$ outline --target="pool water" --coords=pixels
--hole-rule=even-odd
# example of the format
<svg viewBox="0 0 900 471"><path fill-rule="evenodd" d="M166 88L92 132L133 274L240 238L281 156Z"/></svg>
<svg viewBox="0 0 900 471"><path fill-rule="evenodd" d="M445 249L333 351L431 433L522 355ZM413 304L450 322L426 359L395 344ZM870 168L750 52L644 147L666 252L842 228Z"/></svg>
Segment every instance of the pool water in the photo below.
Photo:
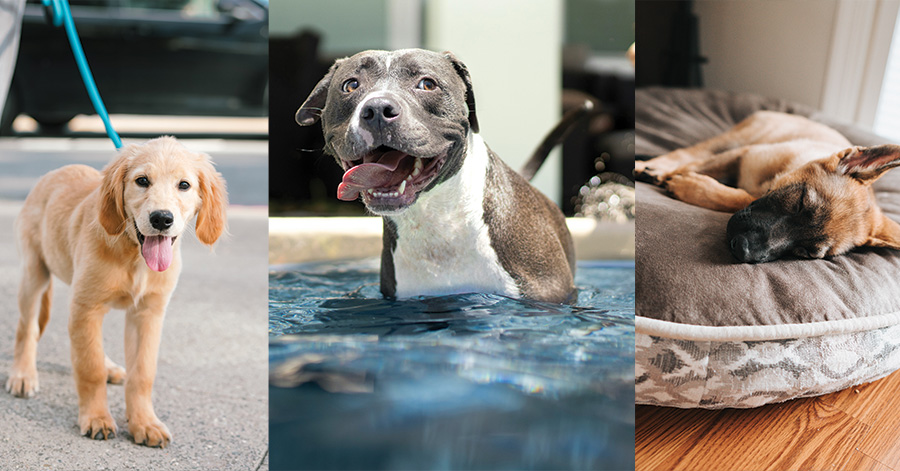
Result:
<svg viewBox="0 0 900 471"><path fill-rule="evenodd" d="M483 294L468 294L395 301L382 299L378 284L378 259L274 268L270 273L270 469L634 469L634 271L632 262L580 262L577 271L578 301L574 306L550 304Z"/></svg>

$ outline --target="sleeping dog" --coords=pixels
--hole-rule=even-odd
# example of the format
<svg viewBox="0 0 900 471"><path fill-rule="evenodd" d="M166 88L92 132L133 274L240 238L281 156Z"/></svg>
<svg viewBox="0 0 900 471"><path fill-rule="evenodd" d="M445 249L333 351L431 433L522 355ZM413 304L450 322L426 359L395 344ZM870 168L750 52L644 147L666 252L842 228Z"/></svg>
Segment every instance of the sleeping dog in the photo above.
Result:
<svg viewBox="0 0 900 471"><path fill-rule="evenodd" d="M303 126L322 120L326 153L333 155L345 171L337 198L350 201L361 197L370 212L383 216L383 245L381 271L381 291L386 298L481 292L553 302L571 302L574 292L574 247L563 216L557 206L501 161L486 145L479 134L471 78L464 64L452 55L415 49L395 51L367 51L336 61L296 113L296 121Z"/></svg>
<svg viewBox="0 0 900 471"><path fill-rule="evenodd" d="M645 161L636 162L635 174L638 178L664 187L677 199L698 206L720 211L735 212L728 224L726 233L731 252L737 260L748 263L767 262L791 254L804 258L821 258L840 255L859 245L900 249L900 225L885 216L877 205L870 185L889 169L900 165L900 145L884 145L865 148L854 146L834 129L799 116L762 110L752 115L727 132L704 142ZM736 187L724 185L721 181L736 182Z"/></svg>
<svg viewBox="0 0 900 471"><path fill-rule="evenodd" d="M203 244L213 245L225 229L226 185L205 154L192 153L171 137L162 137L143 144L125 146L117 158L101 172L85 165L70 165L51 172L41 178L29 194L15 223L24 269L18 297L20 312L13 365L5 388L15 396L29 397L38 391L37 343L49 319L53 275L72 287L69 320L72 361L79 402L78 422L81 433L95 439L111 439L118 429L108 407L106 383L125 383L126 418L135 443L164 448L172 438L168 428L156 417L151 400L163 319L181 270L180 243L191 219L196 215L196 235ZM125 309L125 357L127 372L104 354L102 343L102 321L111 308Z"/></svg>

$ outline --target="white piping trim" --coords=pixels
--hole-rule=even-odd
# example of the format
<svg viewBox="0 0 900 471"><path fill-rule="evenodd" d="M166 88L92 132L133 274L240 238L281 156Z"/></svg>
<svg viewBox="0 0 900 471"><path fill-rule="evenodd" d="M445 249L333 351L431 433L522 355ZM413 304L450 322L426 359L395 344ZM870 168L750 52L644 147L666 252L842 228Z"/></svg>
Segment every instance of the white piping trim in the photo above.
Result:
<svg viewBox="0 0 900 471"><path fill-rule="evenodd" d="M635 333L657 337L695 341L765 341L812 337L867 331L900 324L900 311L883 315L854 319L848 319L800 324L790 324L755 326L706 326L685 324L636 316L635 321Z"/></svg>

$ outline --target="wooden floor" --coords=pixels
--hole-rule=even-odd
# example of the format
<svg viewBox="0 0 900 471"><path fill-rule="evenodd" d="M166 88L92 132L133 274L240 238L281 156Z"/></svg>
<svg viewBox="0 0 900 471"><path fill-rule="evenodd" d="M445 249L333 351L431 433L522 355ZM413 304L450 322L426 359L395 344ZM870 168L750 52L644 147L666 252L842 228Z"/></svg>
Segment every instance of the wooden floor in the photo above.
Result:
<svg viewBox="0 0 900 471"><path fill-rule="evenodd" d="M795 470L900 471L900 371L872 383L819 397L795 400L753 409L730 409L714 411L695 409L689 410L648 406L637 406L635 444L636 470Z"/></svg>

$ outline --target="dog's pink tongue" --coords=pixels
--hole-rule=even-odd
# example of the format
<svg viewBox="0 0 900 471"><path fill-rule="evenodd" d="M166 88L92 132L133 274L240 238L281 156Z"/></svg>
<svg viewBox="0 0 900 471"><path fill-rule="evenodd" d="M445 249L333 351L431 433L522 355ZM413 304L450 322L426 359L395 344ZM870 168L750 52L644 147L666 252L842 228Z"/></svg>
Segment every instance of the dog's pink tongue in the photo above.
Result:
<svg viewBox="0 0 900 471"><path fill-rule="evenodd" d="M361 192L371 188L381 188L389 186L393 178L393 174L406 154L398 151L389 151L379 158L377 162L364 163L351 168L345 172L341 183L338 188L338 199L349 201L355 200Z"/></svg>
<svg viewBox="0 0 900 471"><path fill-rule="evenodd" d="M146 236L142 248L142 255L149 268L155 271L161 272L166 270L172 262L173 254L173 244L170 237L162 236Z"/></svg>

